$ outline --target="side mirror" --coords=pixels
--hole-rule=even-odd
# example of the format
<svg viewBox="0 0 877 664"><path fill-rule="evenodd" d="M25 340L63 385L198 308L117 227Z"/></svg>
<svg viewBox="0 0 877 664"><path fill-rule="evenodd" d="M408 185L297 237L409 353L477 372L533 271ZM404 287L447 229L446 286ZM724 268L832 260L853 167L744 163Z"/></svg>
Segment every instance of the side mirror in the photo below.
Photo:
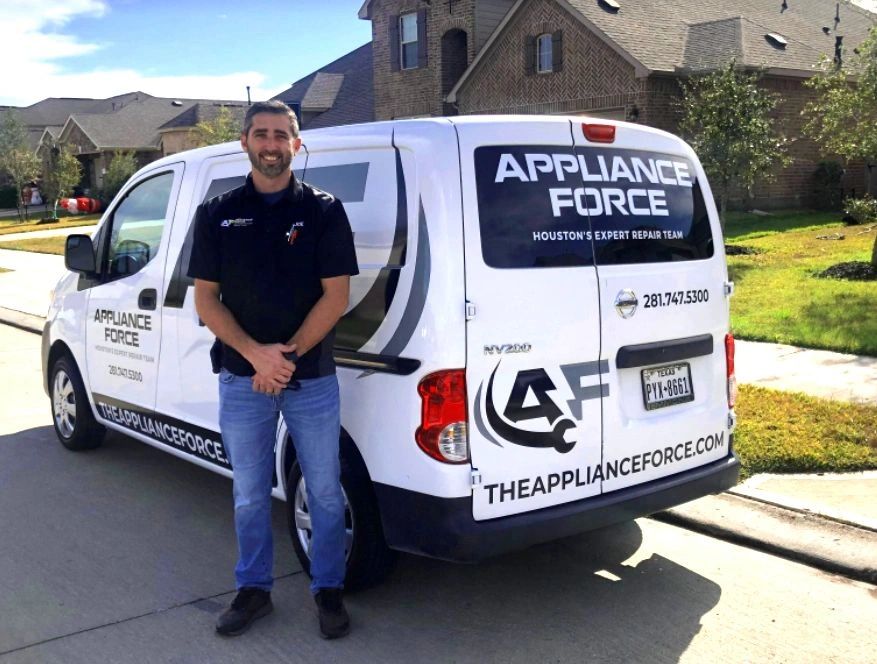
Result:
<svg viewBox="0 0 877 664"><path fill-rule="evenodd" d="M68 270L84 274L87 276L96 274L96 268L94 247L91 239L88 235L80 234L73 234L66 237L65 252L65 266Z"/></svg>

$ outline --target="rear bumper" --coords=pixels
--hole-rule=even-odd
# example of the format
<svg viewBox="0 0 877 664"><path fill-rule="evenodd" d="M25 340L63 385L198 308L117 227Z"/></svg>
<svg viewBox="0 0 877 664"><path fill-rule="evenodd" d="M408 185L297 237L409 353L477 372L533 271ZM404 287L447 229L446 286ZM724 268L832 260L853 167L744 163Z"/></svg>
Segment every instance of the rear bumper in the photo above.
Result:
<svg viewBox="0 0 877 664"><path fill-rule="evenodd" d="M738 480L740 464L734 455L716 462L668 477L607 494L526 513L479 522L473 519L471 497L448 499L375 483L386 541L390 548L457 562L475 562L491 556L645 516L709 494L718 493L734 486Z"/></svg>

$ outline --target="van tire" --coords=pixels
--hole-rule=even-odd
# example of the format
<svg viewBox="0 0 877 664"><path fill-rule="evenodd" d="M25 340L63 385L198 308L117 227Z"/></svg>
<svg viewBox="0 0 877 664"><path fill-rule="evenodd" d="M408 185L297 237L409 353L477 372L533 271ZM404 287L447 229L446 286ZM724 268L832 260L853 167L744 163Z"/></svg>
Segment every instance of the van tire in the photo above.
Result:
<svg viewBox="0 0 877 664"><path fill-rule="evenodd" d="M341 481L347 503L346 525L352 532L352 541L347 557L347 564L344 587L346 591L352 592L375 586L385 579L394 566L396 555L385 543L378 507L367 471L359 459L352 460L342 453L341 458ZM296 459L290 470L287 485L287 523L294 549L305 573L310 577L310 558L301 541L296 523L297 496L302 478L300 465Z"/></svg>
<svg viewBox="0 0 877 664"><path fill-rule="evenodd" d="M53 426L62 445L69 450L78 451L98 448L102 443L106 430L95 418L80 374L75 362L68 355L62 355L52 365L49 384L51 401Z"/></svg>

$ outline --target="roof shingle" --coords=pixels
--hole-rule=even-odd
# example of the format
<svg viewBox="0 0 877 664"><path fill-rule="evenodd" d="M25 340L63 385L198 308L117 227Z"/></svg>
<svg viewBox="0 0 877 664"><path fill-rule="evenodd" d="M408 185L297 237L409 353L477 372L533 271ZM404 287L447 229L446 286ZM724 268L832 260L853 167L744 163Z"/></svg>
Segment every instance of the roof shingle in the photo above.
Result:
<svg viewBox="0 0 877 664"><path fill-rule="evenodd" d="M369 42L292 84L290 88L273 97L288 104L295 103L302 105L303 110L308 110L308 104L324 103L331 97L334 87L338 85L331 107L308 121L305 128L316 128L374 121L374 99L372 57L372 43ZM318 106L314 110L322 108Z"/></svg>
<svg viewBox="0 0 877 664"><path fill-rule="evenodd" d="M650 71L673 71L715 67L719 61L726 62L733 56L744 66L799 70L809 70L817 63L821 55L834 56L834 34L844 36L844 45L850 49L864 39L877 16L858 7L842 4L839 9L840 21L834 29L836 3L823 0L793 0L783 12L780 3L767 0L724 0L720 2L708 2L704 0L620 0L621 9L614 13L602 9L600 4L591 0L567 0L568 5L588 23L594 26ZM789 42L785 49L774 48L764 37L772 31L781 35ZM830 28L827 35L823 30L824 26Z"/></svg>

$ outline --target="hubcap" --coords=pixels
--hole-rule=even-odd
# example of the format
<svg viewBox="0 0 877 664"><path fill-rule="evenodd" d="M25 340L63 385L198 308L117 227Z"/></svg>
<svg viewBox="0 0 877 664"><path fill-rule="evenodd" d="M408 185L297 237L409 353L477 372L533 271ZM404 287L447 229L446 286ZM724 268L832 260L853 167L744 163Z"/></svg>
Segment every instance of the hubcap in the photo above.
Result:
<svg viewBox="0 0 877 664"><path fill-rule="evenodd" d="M58 430L64 438L70 438L75 430L76 420L76 407L75 394L70 376L61 368L55 375L52 393L54 421Z"/></svg>
<svg viewBox="0 0 877 664"><path fill-rule="evenodd" d="M295 490L294 501L294 516L297 535L300 543L307 555L311 559L312 529L312 522L307 499L306 486L304 477L300 477ZM345 559L349 558L352 546L354 525L349 503L346 493L342 489L345 505Z"/></svg>

